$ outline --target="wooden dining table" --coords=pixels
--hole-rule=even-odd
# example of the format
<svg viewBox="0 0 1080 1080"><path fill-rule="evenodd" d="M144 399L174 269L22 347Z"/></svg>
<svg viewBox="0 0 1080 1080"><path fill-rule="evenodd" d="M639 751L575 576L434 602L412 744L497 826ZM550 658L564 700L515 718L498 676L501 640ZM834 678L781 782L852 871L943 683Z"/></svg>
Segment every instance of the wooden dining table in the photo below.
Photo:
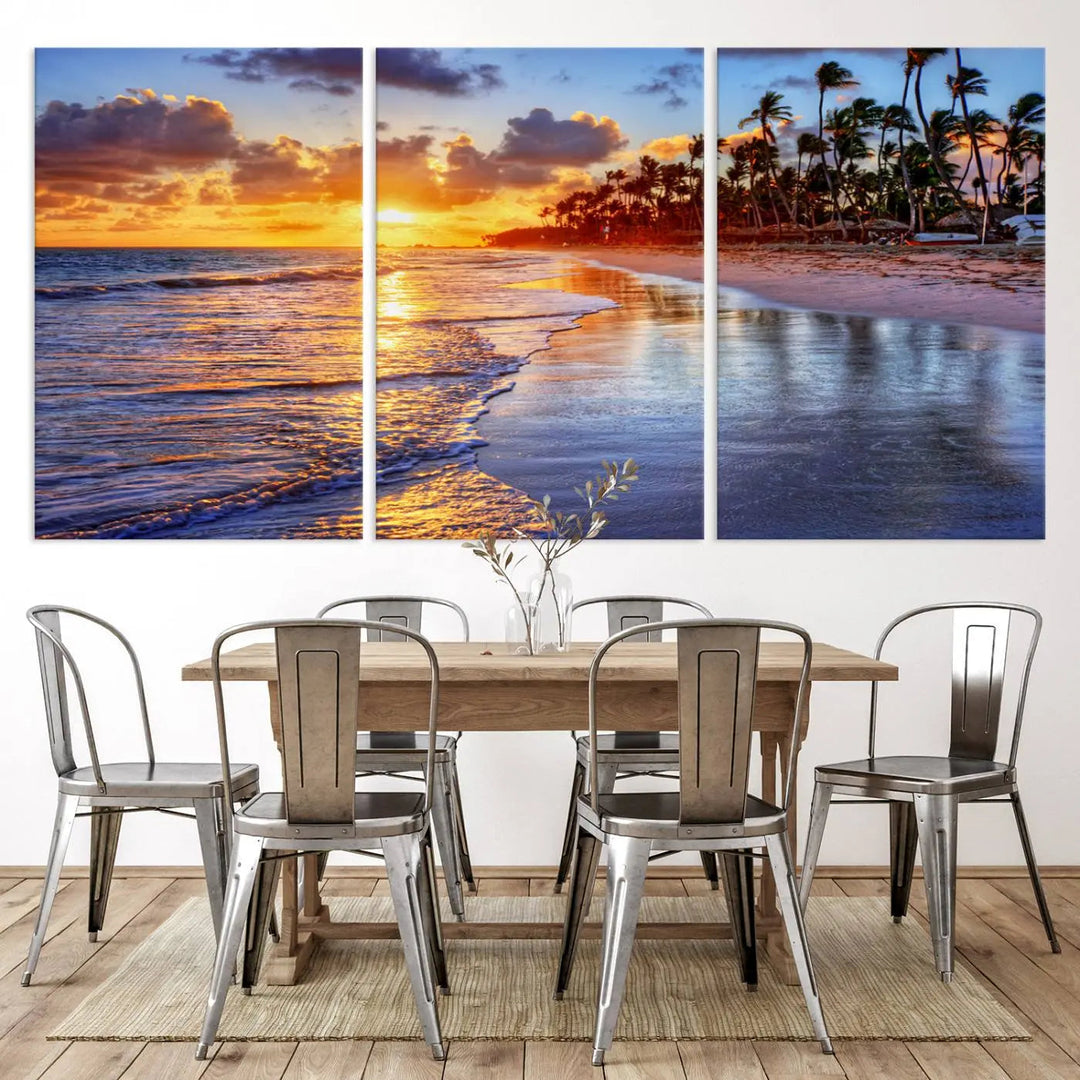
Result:
<svg viewBox="0 0 1080 1080"><path fill-rule="evenodd" d="M579 731L587 727L588 672L596 644L576 643L565 652L529 656L511 653L506 643L433 643L440 668L439 730L448 731ZM598 726L600 730L657 731L674 729L677 704L676 644L629 641L610 650L599 673ZM396 923L335 922L321 895L313 855L306 855L302 891L295 858L283 863L281 936L263 969L272 984L285 985L298 981L322 939L334 938L383 938L397 936ZM382 731L427 730L430 688L427 657L414 642L367 642L360 651L361 728ZM753 717L761 748L761 798L774 803L785 782L796 693L801 667L801 644L763 641L760 649ZM280 747L281 722L274 645L269 642L250 644L221 656L222 681L264 682L268 685L271 727ZM814 682L893 681L899 677L896 666L824 643L814 643L810 679ZM778 911L772 875L764 874L758 896L757 931L765 939L770 961L784 981L797 982ZM470 921L445 925L446 937L561 937L562 925L555 923L493 923ZM727 923L654 923L641 925L640 936L717 937L731 934ZM187 681L210 681L211 661L204 659L184 666L181 677ZM805 738L810 721L809 693L796 732L797 750ZM797 814L794 802L788 816L792 851L796 851Z"/></svg>

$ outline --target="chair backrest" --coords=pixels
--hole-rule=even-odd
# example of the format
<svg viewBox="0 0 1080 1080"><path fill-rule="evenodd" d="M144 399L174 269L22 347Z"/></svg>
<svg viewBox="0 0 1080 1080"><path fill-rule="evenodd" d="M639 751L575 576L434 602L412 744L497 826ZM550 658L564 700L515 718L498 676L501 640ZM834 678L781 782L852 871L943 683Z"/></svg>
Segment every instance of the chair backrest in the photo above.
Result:
<svg viewBox="0 0 1080 1080"><path fill-rule="evenodd" d="M608 637L629 629L651 623L660 623L664 617L665 605L683 606L710 619L713 614L705 607L695 601L674 597L647 595L621 595L590 598L575 602L572 606L573 613L586 607L605 604ZM639 732L615 731L613 737L615 749L636 750L658 748L662 741L660 732ZM662 631L651 630L639 635L649 642L659 642L662 638ZM577 732L570 732L576 740Z"/></svg>
<svg viewBox="0 0 1080 1080"><path fill-rule="evenodd" d="M999 739L1008 647L1015 628L1015 616L1030 619L1026 653L1020 672L1012 730L1009 764L1015 766L1028 681L1042 625L1041 615L1035 609L1021 605L998 602L961 602L929 605L914 609L897 617L883 631L876 646L875 657L880 658L888 640L895 629L910 620L929 613L945 611L953 613L952 666L949 756L984 760L995 758ZM871 757L875 755L878 685L872 683L869 752Z"/></svg>
<svg viewBox="0 0 1080 1080"><path fill-rule="evenodd" d="M244 624L228 629L215 640L211 660L227 806L233 806L220 656L226 643L238 635L272 629L275 641L286 819L296 825L352 825L354 810L356 736L360 718L360 662L362 635L380 632L381 624L372 620L278 620ZM426 766L427 798L430 804L439 690L438 662L430 643L418 632L402 627L398 636L419 643L428 656L431 685L428 734L430 739Z"/></svg>
<svg viewBox="0 0 1080 1080"><path fill-rule="evenodd" d="M664 619L665 605L684 606L707 618L713 617L711 611L695 601L676 597L642 595L606 596L585 599L572 604L573 613L590 605L606 604L608 637L631 627L660 622ZM660 641L660 631L651 631L644 637L649 641Z"/></svg>
<svg viewBox="0 0 1080 1080"><path fill-rule="evenodd" d="M68 674L74 687L83 723L91 764L99 790L104 793L107 788L102 777L95 736L82 673L62 633L61 616L68 620L82 620L100 627L122 645L131 662L141 715L147 760L153 764L154 752L141 670L134 649L122 633L103 619L82 610L58 605L38 605L29 609L26 617L34 628L41 676L50 750L54 767L58 775L68 773L77 767L71 732L68 690Z"/></svg>
<svg viewBox="0 0 1080 1080"><path fill-rule="evenodd" d="M379 624L378 628L367 633L367 641L407 641L404 635L394 632L390 627L404 627L422 633L422 618L425 605L436 605L453 611L459 619L464 642L469 640L469 625L467 617L462 608L452 601L439 598L420 596L362 596L337 600L323 607L318 614L319 619L336 610L340 619L344 613L337 609L360 604L364 620Z"/></svg>
<svg viewBox="0 0 1080 1080"><path fill-rule="evenodd" d="M589 671L589 715L591 742L591 798L595 809L598 801L596 732L598 675L605 655L612 646L628 638L671 629L675 630L678 671L678 715L680 758L680 823L687 825L738 822L744 818L748 784L753 711L761 633L768 629L796 636L802 642L802 660L792 716L783 807L789 806L797 741L794 737L803 708L812 657L812 643L805 630L792 624L749 620L711 619L662 622L633 627L611 636L598 648Z"/></svg>

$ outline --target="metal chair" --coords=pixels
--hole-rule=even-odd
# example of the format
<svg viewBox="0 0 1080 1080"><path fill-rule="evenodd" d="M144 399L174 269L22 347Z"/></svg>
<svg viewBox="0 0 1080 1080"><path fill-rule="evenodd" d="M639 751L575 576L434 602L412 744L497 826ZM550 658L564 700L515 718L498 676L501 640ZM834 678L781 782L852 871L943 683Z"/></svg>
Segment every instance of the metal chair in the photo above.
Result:
<svg viewBox="0 0 1080 1080"><path fill-rule="evenodd" d="M874 656L879 659L892 631L909 620L933 612L953 612L950 748L946 756L876 756L878 683L871 685L868 758L817 767L799 897L805 908L833 795L857 796L837 804L889 802L890 816L891 910L895 923L907 914L916 849L921 851L936 969L945 983L951 981L953 970L958 805L962 802L1011 802L1037 904L1053 953L1060 952L1025 821L1016 775L1016 760L1027 687L1042 620L1037 610L1019 605L993 602L930 604L894 618L879 637ZM1016 633L1013 616L1030 620L1026 656L1020 669L1008 762L996 761L1008 643Z"/></svg>
<svg viewBox="0 0 1080 1080"><path fill-rule="evenodd" d="M612 793L617 780L644 775L677 779L679 769L678 738L673 732L617 732L598 735L597 742L599 792L603 794ZM592 605L606 605L608 636L632 627L662 621L665 605L681 606L694 610L706 618L713 617L709 609L694 601L664 596L612 596L587 599L572 604L573 613ZM575 845L577 800L585 792L591 740L572 731L576 749L576 758L563 843L554 889L559 893L570 872ZM720 888L716 858L711 852L701 851L701 859L705 875L714 890ZM650 642L661 641L660 632L651 632L644 636ZM652 859L663 857L671 852L655 852Z"/></svg>
<svg viewBox="0 0 1080 1080"><path fill-rule="evenodd" d="M432 819L451 908L459 921L464 919L463 880L474 893L476 889L464 823L456 758L458 735L438 735L436 740ZM357 733L356 777L384 775L407 780L424 780L428 750L426 733L370 731ZM417 596L366 596L339 600L327 605L318 612L320 619L335 610L351 605L362 605L366 618L378 626L367 634L368 641L406 640L396 629L401 626L421 633L422 612L426 605L437 605L453 611L460 622L464 642L469 642L469 626L466 614L456 603L442 599Z"/></svg>
<svg viewBox="0 0 1080 1080"><path fill-rule="evenodd" d="M237 763L224 783L219 763L160 762L156 760L142 675L136 653L126 637L103 619L78 609L56 605L38 605L26 612L35 632L52 760L58 779L57 807L42 893L22 983L28 987L38 962L75 817L88 816L78 810L86 807L91 820L88 930L90 942L95 942L104 922L123 814L151 810L187 817L181 809L193 810L197 825L215 933L220 933L228 856L227 799L245 800L259 793L259 766ZM65 626L94 624L121 644L131 662L146 751L146 761L111 763L100 761L83 675L61 631L61 615ZM72 738L67 679L73 684L85 735L90 765L78 766Z"/></svg>
<svg viewBox="0 0 1080 1080"><path fill-rule="evenodd" d="M602 960L592 1064L600 1065L611 1046L620 1008L652 848L717 852L724 872L725 891L743 982L752 990L757 982L752 859L755 850L763 847L776 881L778 902L814 1031L824 1053L832 1053L819 999L799 903L787 833L787 807L790 803L797 741L794 736L807 691L812 645L807 632L792 624L738 620L697 620L650 624L625 630L607 639L596 652L589 672L590 793L577 799L576 852L554 997L561 1000L569 981L579 936L592 891L602 844L607 847L607 900L604 912ZM682 761L678 792L602 793L598 782L599 760L596 741L598 674L609 648L636 634L673 629L677 632L679 705L678 722ZM790 751L782 806L772 806L748 793L752 710L761 630L783 631L801 639L803 657L791 728Z"/></svg>
<svg viewBox="0 0 1080 1080"><path fill-rule="evenodd" d="M424 1036L437 1061L445 1057L434 991L435 984L448 993L429 826L439 688L437 657L426 638L402 627L400 636L416 642L427 652L431 680L425 793L354 791L356 733L360 707L359 670L362 631L379 630L377 621L288 620L244 624L224 631L214 643L211 659L223 770L229 775L229 750L219 656L225 644L238 635L264 630L274 631L279 685L284 792L261 794L232 814L233 839L223 930L219 940L197 1058L203 1061L215 1037L243 938L242 991L248 994L257 977L281 859L304 852L355 851L381 845L412 989Z"/></svg>

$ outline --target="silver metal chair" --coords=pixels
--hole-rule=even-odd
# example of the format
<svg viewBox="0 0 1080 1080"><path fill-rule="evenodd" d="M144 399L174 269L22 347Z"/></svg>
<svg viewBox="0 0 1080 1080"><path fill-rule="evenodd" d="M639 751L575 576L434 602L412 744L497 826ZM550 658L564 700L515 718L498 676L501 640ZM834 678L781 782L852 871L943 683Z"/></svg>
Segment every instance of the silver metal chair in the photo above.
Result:
<svg viewBox="0 0 1080 1080"><path fill-rule="evenodd" d="M674 732L616 732L597 735L598 780L600 794L612 793L618 780L644 775L677 779L679 767L678 738ZM603 604L606 608L608 636L635 626L660 622L664 616L665 606L686 607L710 619L713 613L695 601L665 596L610 596L587 599L573 603L572 611L576 612L588 606ZM554 889L558 893L569 876L575 848L577 800L585 791L591 744L590 738L573 732L576 750L576 758L563 843ZM714 890L720 888L717 861L712 852L701 851L701 859L705 875ZM651 632L643 636L650 642L661 641L660 632ZM656 852L650 858L661 858L671 852Z"/></svg>
<svg viewBox="0 0 1080 1080"><path fill-rule="evenodd" d="M120 631L99 617L78 609L56 605L39 605L26 614L35 631L51 754L58 779L57 806L41 899L22 982L27 987L37 966L75 817L91 816L88 934L93 943L104 922L123 814L151 810L190 818L182 809L193 810L197 825L215 933L220 933L228 856L227 799L245 801L259 792L259 768L253 764L235 764L229 779L224 781L219 763L160 762L156 760L141 669L133 647ZM131 663L146 752L146 761L112 763L100 761L83 675L61 631L61 623L70 628L78 621L99 627L123 647ZM73 744L68 689L68 679L73 683L91 764L78 766Z"/></svg>
<svg viewBox="0 0 1080 1080"><path fill-rule="evenodd" d="M459 921L464 919L463 881L473 893L476 888L466 835L456 757L458 736L442 734L436 738L432 820L451 908ZM369 641L406 640L397 630L401 626L421 633L424 606L435 605L448 609L459 619L464 642L469 642L469 626L466 614L458 605L448 600L418 596L364 596L335 601L319 611L320 618L348 606L360 605L366 619L378 625L366 634ZM422 781L425 773L428 748L426 733L370 731L357 733L356 777L379 775Z"/></svg>
<svg viewBox="0 0 1080 1080"><path fill-rule="evenodd" d="M757 982L752 856L763 847L776 881L778 902L816 1037L825 1053L832 1053L819 999L799 903L787 833L787 807L790 803L797 740L793 737L807 692L812 646L807 632L792 624L738 620L697 620L650 624L625 630L607 639L596 651L589 674L590 774L590 793L577 798L576 852L554 997L561 1000L569 980L579 937L593 887L602 845L607 847L607 899L604 913L602 960L592 1064L602 1065L618 1020L650 854L654 848L718 853L724 874L725 892L743 981L753 990ZM682 759L678 792L602 793L598 781L599 759L596 744L598 674L608 649L636 634L673 629L677 632L679 705L678 724ZM748 793L751 723L760 635L766 629L794 635L802 642L803 657L791 728L790 751L782 806L770 805Z"/></svg>
<svg viewBox="0 0 1080 1080"><path fill-rule="evenodd" d="M830 805L835 795L854 796L837 804L889 802L890 817L891 913L897 923L907 914L916 849L921 851L936 969L945 983L951 981L953 970L958 805L962 802L1011 802L1037 904L1053 953L1060 952L1023 812L1016 775L1016 761L1028 680L1043 620L1032 607L995 602L929 604L901 615L888 625L878 640L874 656L879 659L892 632L907 621L936 611L953 613L950 747L947 756L876 756L878 683L871 685L868 758L820 766L815 771L815 787L800 886L803 907L809 895ZM1019 636L1013 619L1018 616L1028 624L1026 657L1020 667L1008 762L994 760L998 745L1007 650L1011 638Z"/></svg>
<svg viewBox="0 0 1080 1080"><path fill-rule="evenodd" d="M284 792L261 794L232 814L233 841L223 928L218 944L205 1018L195 1058L203 1060L216 1037L225 998L243 938L242 991L248 994L257 977L281 859L309 853L381 847L411 984L423 1034L436 1060L445 1058L434 989L449 990L441 933L429 825L439 690L438 661L429 642L419 634L402 627L400 635L419 644L427 654L431 681L425 792L356 792L354 782L356 733L360 707L359 670L362 631L379 630L377 621L288 620L244 624L224 631L214 643L211 659L223 770L229 775L229 752L220 658L223 646L238 635L271 629L275 636L280 704Z"/></svg>

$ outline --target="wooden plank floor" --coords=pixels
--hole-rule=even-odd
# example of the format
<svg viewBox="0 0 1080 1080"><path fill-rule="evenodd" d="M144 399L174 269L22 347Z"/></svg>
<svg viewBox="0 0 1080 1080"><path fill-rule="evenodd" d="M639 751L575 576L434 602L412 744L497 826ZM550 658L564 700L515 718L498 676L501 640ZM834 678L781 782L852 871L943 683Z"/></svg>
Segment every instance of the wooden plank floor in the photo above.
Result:
<svg viewBox="0 0 1080 1080"><path fill-rule="evenodd" d="M65 880L55 902L49 935L32 987L19 986L40 881L0 877L0 1075L7 1080L367 1080L547 1080L800 1080L804 1077L833 1077L851 1080L1080 1080L1080 881L1051 879L1046 883L1065 953L1051 956L1026 880L1011 878L964 879L958 886L958 948L994 994L1023 1018L1035 1037L1031 1043L961 1043L837 1042L835 1058L821 1055L814 1044L766 1042L615 1043L603 1071L590 1066L590 1048L585 1043L451 1042L446 1063L434 1063L421 1042L378 1042L219 1044L209 1062L195 1062L190 1044L50 1043L44 1037L158 925L203 886L196 878L149 877L145 870L126 878L119 867L112 888L106 929L95 946L85 935L86 880ZM551 895L551 877L481 877L479 895ZM842 878L815 881L815 892L825 895L880 895L888 890L884 878ZM341 877L327 881L327 895L385 895L385 880ZM695 876L655 878L649 889L661 895L700 894L703 882ZM920 881L914 883L911 917L926 918Z"/></svg>

